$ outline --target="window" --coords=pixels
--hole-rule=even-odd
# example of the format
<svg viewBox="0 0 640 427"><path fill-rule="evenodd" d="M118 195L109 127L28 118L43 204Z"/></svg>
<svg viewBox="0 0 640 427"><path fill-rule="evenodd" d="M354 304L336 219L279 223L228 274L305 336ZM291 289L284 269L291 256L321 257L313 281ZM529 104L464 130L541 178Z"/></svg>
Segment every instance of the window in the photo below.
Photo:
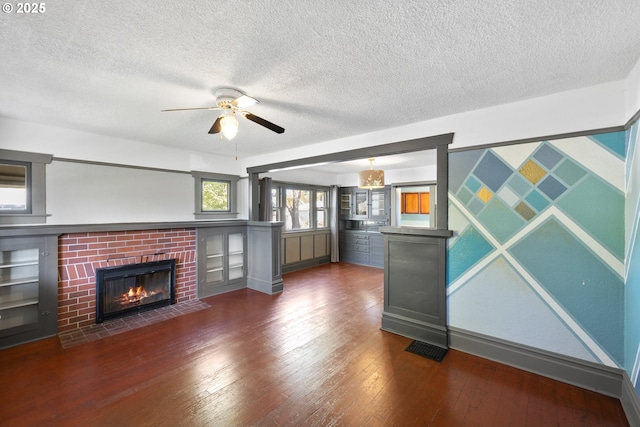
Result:
<svg viewBox="0 0 640 427"><path fill-rule="evenodd" d="M272 200L271 203L272 214L271 215L271 220L277 222L281 221L281 210L282 206L281 205L280 188L272 188L271 193Z"/></svg>
<svg viewBox="0 0 640 427"><path fill-rule="evenodd" d="M13 162L6 160L0 161L0 212L5 213L21 213L26 214L31 213L31 202L28 191L30 187L30 163L22 162Z"/></svg>
<svg viewBox="0 0 640 427"><path fill-rule="evenodd" d="M327 228L329 220L328 189L315 187L309 185L282 183L278 183L272 187L272 221L284 221L285 231L304 231L323 228Z"/></svg>
<svg viewBox="0 0 640 427"><path fill-rule="evenodd" d="M286 189L285 229L290 230L311 229L311 214L311 191L298 189Z"/></svg>
<svg viewBox="0 0 640 427"><path fill-rule="evenodd" d="M202 182L202 204L201 208L203 212L227 212L230 210L229 197L230 182L224 181L207 180L203 179Z"/></svg>
<svg viewBox="0 0 640 427"><path fill-rule="evenodd" d="M316 191L316 202L315 206L316 210L316 228L327 228L326 202L327 198L328 200L328 195L326 191Z"/></svg>
<svg viewBox="0 0 640 427"><path fill-rule="evenodd" d="M195 181L195 213L196 219L208 219L235 218L237 214L236 200L238 176L191 171Z"/></svg>
<svg viewBox="0 0 640 427"><path fill-rule="evenodd" d="M0 149L0 224L36 224L46 222L45 171L46 165L52 162L53 157L49 155Z"/></svg>

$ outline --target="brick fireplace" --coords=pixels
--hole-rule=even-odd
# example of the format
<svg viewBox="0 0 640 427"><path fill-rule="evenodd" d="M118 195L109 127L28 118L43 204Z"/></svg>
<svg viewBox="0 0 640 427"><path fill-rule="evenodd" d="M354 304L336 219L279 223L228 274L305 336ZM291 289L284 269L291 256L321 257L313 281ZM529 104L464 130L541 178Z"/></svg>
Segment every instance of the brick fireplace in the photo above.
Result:
<svg viewBox="0 0 640 427"><path fill-rule="evenodd" d="M196 229L159 229L154 230L111 232L97 232L66 234L61 235L58 240L59 260L58 299L58 333L68 332L96 322L96 286L95 273L96 269L134 263L162 260L176 258L176 304L197 299L196 266Z"/></svg>

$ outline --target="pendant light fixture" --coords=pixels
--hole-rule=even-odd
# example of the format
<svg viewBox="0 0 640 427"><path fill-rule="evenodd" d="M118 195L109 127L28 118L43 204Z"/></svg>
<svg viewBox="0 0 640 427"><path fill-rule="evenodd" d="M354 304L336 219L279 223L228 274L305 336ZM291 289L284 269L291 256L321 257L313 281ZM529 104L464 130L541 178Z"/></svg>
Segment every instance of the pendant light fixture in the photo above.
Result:
<svg viewBox="0 0 640 427"><path fill-rule="evenodd" d="M385 186L384 177L384 170L374 170L373 165L374 158L369 159L370 165L370 169L361 171L359 173L359 183L358 188L364 188L369 189L382 188Z"/></svg>

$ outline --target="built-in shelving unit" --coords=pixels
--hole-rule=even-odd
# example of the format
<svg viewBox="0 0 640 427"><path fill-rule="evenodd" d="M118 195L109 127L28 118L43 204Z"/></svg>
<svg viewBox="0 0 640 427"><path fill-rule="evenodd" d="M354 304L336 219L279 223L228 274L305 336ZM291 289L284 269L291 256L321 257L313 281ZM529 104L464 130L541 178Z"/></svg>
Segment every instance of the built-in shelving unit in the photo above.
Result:
<svg viewBox="0 0 640 427"><path fill-rule="evenodd" d="M57 239L53 237L31 237L23 239L11 238L0 239L0 348L55 334L57 330Z"/></svg>
<svg viewBox="0 0 640 427"><path fill-rule="evenodd" d="M245 275L245 233L241 232L232 232L228 234L228 252L229 270L228 279L231 280L243 279Z"/></svg>
<svg viewBox="0 0 640 427"><path fill-rule="evenodd" d="M205 280L207 284L212 285L224 282L225 278L225 269L224 265L225 261L224 240L224 233L211 233L203 240L203 246L205 249L205 256L206 260L205 264L206 272L206 276Z"/></svg>
<svg viewBox="0 0 640 427"><path fill-rule="evenodd" d="M198 245L197 250L199 259L198 266L198 295L201 298L246 287L246 229L242 227L198 228Z"/></svg>

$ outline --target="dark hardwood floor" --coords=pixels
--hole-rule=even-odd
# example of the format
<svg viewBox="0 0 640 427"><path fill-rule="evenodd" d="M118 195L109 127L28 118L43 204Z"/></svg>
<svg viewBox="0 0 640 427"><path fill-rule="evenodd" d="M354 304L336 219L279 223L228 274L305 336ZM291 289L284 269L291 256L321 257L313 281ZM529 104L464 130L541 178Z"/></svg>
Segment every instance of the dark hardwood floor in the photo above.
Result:
<svg viewBox="0 0 640 427"><path fill-rule="evenodd" d="M450 349L442 364L404 351L412 340L379 330L383 303L383 270L346 264L327 265L285 275L285 292L274 296L243 290L204 299L211 307L145 327L64 349L56 337L0 351L0 426L400 426L628 426L618 400Z"/></svg>

